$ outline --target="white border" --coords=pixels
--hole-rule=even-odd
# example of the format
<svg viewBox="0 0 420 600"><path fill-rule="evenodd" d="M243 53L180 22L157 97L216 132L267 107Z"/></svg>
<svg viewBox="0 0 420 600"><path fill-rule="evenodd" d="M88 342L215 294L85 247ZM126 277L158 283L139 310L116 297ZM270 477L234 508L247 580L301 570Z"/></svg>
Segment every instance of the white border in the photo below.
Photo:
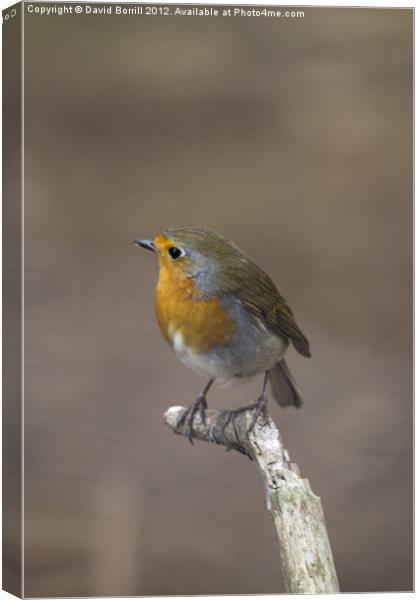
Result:
<svg viewBox="0 0 420 600"><path fill-rule="evenodd" d="M206 2L202 0L184 0L180 2L173 0L156 0L148 2L127 2L115 0L108 2L89 2L85 0L79 0L79 4L144 4L148 5L155 4L163 4L224 5L228 6L237 5L264 6L286 6L291 8L320 7L351 8L361 7L366 8L407 8L412 10L415 6L415 2L409 2L401 0L382 0L382 2L365 0L353 2L338 2L334 3L323 0L314 1L308 0L303 3L292 3L281 0L255 0L251 2L236 0L214 0ZM22 289L21 294L22 302L21 306L22 328L21 368L22 404L22 539L22 595L24 591L24 493L24 361L24 21L24 11L22 11L22 111L21 120L22 130L21 134L22 138L22 206L21 213L22 217L21 230L22 239L21 280ZM406 597L409 592L401 593L367 593L362 596L367 600L375 600L391 596L399 600ZM16 3L13 0L0 0L0 9L3 10ZM254 598L260 598L264 600L275 600L278 595L253 595ZM0 599L13 598L15 597L0 590ZM65 2L54 0L44 0L54 4L68 4L76 1ZM416 31L417 17L415 10L414 17L414 32ZM414 229L418 224L418 216L414 214ZM418 65L417 49L415 45L415 64ZM418 355L416 351L415 356L415 367L418 367ZM417 173L417 158L415 154L415 173ZM417 252L415 247L415 264L419 264L417 260ZM229 598L239 599L243 596L229 596ZM221 596L206 596L216 600ZM418 292L417 281L415 282L415 292ZM414 532L418 533L417 521ZM415 122L415 133L419 129ZM111 600L115 597L106 597L106 600ZM417 567L418 562L415 554L415 562ZM419 294L415 293L416 300ZM2 224L0 212L0 225ZM177 596L182 599L187 597ZM415 308L419 308L415 302ZM154 599L159 598L153 595Z"/></svg>

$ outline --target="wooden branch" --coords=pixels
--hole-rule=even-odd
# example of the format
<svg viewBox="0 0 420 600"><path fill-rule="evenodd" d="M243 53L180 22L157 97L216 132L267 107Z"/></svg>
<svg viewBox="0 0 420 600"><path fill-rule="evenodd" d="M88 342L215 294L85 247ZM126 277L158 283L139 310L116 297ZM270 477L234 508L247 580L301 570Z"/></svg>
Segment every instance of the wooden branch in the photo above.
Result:
<svg viewBox="0 0 420 600"><path fill-rule="evenodd" d="M308 480L301 477L297 465L291 463L287 451L283 446L279 431L270 417L267 424L259 417L252 433L247 432L252 416L249 412L240 413L234 420L229 422L227 411L207 410L205 424L197 414L193 422L193 438L226 446L227 449L235 449L254 460L263 478L267 508L271 516L277 537L280 553L280 565L286 591L290 593L329 593L340 592L320 498L313 493ZM189 432L186 424L178 426L178 422L187 409L176 406L168 409L165 415L165 422L177 434L188 436Z"/></svg>

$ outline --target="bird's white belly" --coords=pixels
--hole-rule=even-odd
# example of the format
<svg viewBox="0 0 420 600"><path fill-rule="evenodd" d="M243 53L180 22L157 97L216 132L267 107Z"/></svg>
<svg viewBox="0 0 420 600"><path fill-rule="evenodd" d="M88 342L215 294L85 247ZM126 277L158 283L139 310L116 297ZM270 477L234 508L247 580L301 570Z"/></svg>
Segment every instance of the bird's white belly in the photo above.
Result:
<svg viewBox="0 0 420 600"><path fill-rule="evenodd" d="M239 344L233 348L219 347L213 351L205 354L196 352L186 345L181 330L170 331L173 349L180 361L193 371L208 378L226 381L236 377L249 377L271 369L286 351L287 343L277 336L266 333L262 339L250 346Z"/></svg>
<svg viewBox="0 0 420 600"><path fill-rule="evenodd" d="M202 354L198 353L186 346L181 332L177 331L171 336L172 340L173 348L180 361L193 371L199 374L212 379L228 379L233 376L222 359L214 355L208 354Z"/></svg>

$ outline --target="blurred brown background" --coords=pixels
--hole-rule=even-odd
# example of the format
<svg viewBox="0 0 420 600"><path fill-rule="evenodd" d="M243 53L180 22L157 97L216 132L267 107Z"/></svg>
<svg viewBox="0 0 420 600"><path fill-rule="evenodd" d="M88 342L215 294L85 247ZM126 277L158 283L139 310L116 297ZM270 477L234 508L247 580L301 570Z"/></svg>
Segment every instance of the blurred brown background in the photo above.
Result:
<svg viewBox="0 0 420 600"><path fill-rule="evenodd" d="M291 454L322 498L342 591L408 590L412 588L412 302L412 14L411 10L305 9L305 19L78 16L26 17L25 66L25 279L25 470L26 596L278 593L283 590L274 538L256 468L241 456L198 442L194 448L164 427L162 414L169 405L190 403L204 382L177 361L161 338L154 320L153 293L157 271L153 256L132 247L131 240L155 235L169 225L194 224L212 228L233 239L269 273L290 303L314 350L310 362L290 351L289 363L307 399L301 412L270 406ZM213 407L235 407L254 398L261 382L214 390L208 399Z"/></svg>

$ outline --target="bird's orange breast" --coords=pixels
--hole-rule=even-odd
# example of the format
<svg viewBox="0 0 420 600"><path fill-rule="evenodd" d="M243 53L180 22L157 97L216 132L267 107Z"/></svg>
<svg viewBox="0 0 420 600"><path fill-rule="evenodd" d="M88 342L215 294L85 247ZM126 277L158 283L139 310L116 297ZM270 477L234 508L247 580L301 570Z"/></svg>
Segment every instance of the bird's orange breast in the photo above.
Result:
<svg viewBox="0 0 420 600"><path fill-rule="evenodd" d="M201 299L193 280L185 274L179 265L173 265L167 266L161 263L155 299L157 319L162 333L166 340L171 344L175 334L180 333L184 344L192 350L200 354L209 352L215 346L229 344L235 330L235 325L228 315L218 298Z"/></svg>

